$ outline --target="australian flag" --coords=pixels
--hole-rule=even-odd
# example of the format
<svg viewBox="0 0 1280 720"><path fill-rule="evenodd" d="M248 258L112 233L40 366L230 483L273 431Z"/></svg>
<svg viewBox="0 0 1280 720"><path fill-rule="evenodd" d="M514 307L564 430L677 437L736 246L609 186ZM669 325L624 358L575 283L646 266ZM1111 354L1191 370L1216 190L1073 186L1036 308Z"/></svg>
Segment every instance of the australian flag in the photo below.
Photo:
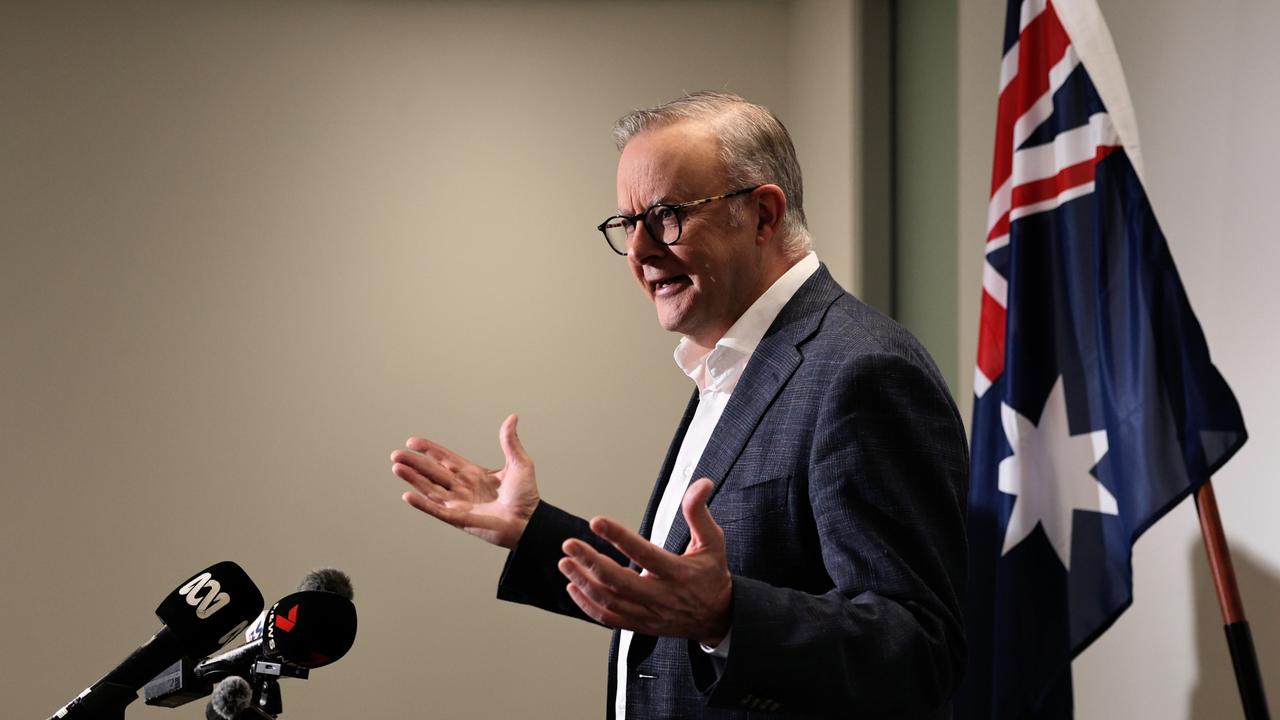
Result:
<svg viewBox="0 0 1280 720"><path fill-rule="evenodd" d="M1071 660L1113 623L1132 599L1131 547L1150 525L1207 480L1247 439L1238 404L1214 365L1141 182L1133 114L1111 40L1094 0L1010 0L1006 20L984 273L973 424L970 517L969 671L955 708L961 718L1059 718L1072 716Z"/></svg>

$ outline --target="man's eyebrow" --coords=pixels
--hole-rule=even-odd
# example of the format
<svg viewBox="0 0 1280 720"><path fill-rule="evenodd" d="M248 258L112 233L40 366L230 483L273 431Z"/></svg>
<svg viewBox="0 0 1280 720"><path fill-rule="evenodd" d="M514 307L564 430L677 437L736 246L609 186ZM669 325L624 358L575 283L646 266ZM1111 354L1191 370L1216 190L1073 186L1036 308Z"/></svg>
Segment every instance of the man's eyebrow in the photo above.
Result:
<svg viewBox="0 0 1280 720"><path fill-rule="evenodd" d="M655 205L662 204L673 204L667 199L668 195L666 193L661 195L651 196L651 200L640 211L633 213L628 210L617 208L618 214L626 216L643 213Z"/></svg>

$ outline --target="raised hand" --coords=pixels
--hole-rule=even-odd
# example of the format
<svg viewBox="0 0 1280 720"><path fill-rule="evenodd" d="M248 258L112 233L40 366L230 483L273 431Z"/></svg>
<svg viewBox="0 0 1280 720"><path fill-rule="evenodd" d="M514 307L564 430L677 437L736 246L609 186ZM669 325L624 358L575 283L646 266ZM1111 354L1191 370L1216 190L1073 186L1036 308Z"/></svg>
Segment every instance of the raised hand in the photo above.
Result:
<svg viewBox="0 0 1280 720"><path fill-rule="evenodd" d="M706 503L714 484L703 478L688 487L681 506L691 532L689 545L681 556L656 546L612 519L597 516L590 522L591 530L614 545L644 570L643 574L624 567L577 538L566 541L562 547L567 556L559 561L559 569L569 580L567 592L584 613L605 625L657 636L692 638L708 646L717 646L729 631L732 582L726 561L723 530L713 520Z"/></svg>
<svg viewBox="0 0 1280 720"><path fill-rule="evenodd" d="M416 437L409 438L406 443L407 450L396 450L391 454L392 472L414 488L403 494L402 499L413 507L495 545L512 548L517 544L539 500L533 464L517 436L517 416L510 415L499 430L499 442L505 458L505 466L500 470L485 469L432 441Z"/></svg>

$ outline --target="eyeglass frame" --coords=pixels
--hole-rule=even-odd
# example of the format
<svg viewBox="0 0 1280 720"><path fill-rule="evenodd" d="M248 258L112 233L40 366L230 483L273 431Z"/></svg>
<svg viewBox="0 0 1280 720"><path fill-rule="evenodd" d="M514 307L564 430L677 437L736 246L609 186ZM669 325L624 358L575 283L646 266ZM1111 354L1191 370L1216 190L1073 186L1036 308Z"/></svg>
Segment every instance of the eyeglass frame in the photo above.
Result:
<svg viewBox="0 0 1280 720"><path fill-rule="evenodd" d="M624 224L629 222L636 226L643 226L647 234L657 242L667 246L673 245L679 242L683 234L682 210L753 192L768 183L764 183L759 185L737 189L724 194L678 203L655 203L639 213L633 215L617 214L607 218L596 227L603 235L607 245L612 251L621 256L626 256L628 252L617 250L609 239L606 228L613 220L621 220ZM666 242L660 237L656 237L644 219L656 208L665 208L671 210L677 222L677 231L676 238L670 242Z"/></svg>

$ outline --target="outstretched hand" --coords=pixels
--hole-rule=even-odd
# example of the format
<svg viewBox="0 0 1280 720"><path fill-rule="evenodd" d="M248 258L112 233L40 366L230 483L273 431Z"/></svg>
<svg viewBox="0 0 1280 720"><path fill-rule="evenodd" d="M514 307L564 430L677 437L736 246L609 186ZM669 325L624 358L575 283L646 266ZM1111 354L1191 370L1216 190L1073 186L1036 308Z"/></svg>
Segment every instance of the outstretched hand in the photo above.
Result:
<svg viewBox="0 0 1280 720"><path fill-rule="evenodd" d="M732 582L726 561L723 530L715 523L706 504L714 483L704 478L690 485L682 501L682 510L691 532L689 545L681 556L656 546L611 518L595 517L590 524L592 531L611 543L643 569L642 574L621 565L579 539L567 540L562 547L567 556L559 561L559 569L569 581L567 592L583 612L604 625L657 636L693 638L708 646L717 646L729 631Z"/></svg>
<svg viewBox="0 0 1280 720"><path fill-rule="evenodd" d="M505 466L499 470L485 469L427 438L411 437L406 441L406 450L396 450L390 456L393 474L410 484L413 489L404 493L401 499L415 508L495 545L512 548L517 544L539 500L533 464L517 436L517 416L510 415L499 430L499 442L505 458Z"/></svg>

